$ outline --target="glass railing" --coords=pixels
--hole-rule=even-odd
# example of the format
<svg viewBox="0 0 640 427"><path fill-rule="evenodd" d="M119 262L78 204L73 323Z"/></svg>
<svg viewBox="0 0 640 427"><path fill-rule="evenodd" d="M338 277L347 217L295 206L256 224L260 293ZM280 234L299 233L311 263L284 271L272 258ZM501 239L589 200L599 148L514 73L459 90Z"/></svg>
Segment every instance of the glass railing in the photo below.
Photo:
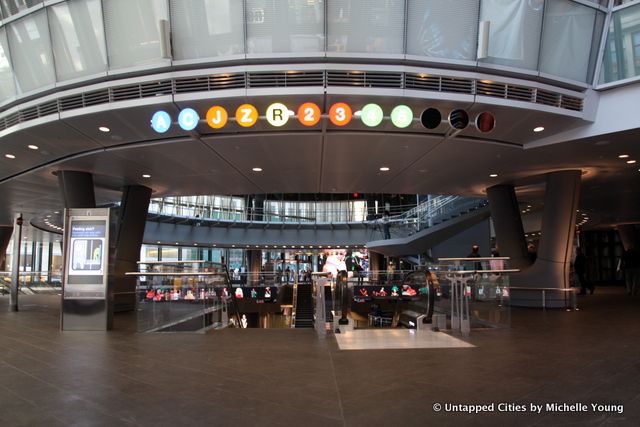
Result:
<svg viewBox="0 0 640 427"><path fill-rule="evenodd" d="M486 199L457 196L437 196L400 215L392 216L389 219L390 237L394 238L401 237L405 237L448 220L468 213L479 208L486 206L488 203Z"/></svg>
<svg viewBox="0 0 640 427"><path fill-rule="evenodd" d="M149 213L154 220L154 215L188 219L196 222L203 221L243 221L267 223L283 223L306 224L330 223L369 222L382 219L384 210L380 208L370 207L363 201L323 202L285 202L268 200L264 201L264 208L245 207L243 203L228 203L224 205L217 205L209 202L213 201L217 203L217 199L199 198L186 196L182 197L170 197L162 199L152 199L149 208ZM389 211L389 216L398 216L421 205L413 204L393 205Z"/></svg>
<svg viewBox="0 0 640 427"><path fill-rule="evenodd" d="M519 271L507 268L508 258L502 257L494 258L455 258L441 259L439 263L429 265L414 271L372 271L360 278L354 277L349 280L350 310L349 316L357 328L397 327L401 326L419 329L425 324L429 324L428 328L453 329L468 335L471 329L483 328L510 327L510 297L509 274Z"/></svg>
<svg viewBox="0 0 640 427"><path fill-rule="evenodd" d="M451 320L451 328L461 330L463 334L468 333L471 328L502 327L510 327L510 296L509 275L520 270L508 269L509 257L480 258L441 258L437 266L433 267L437 274L440 284L439 296L436 302L436 310L447 315Z"/></svg>
<svg viewBox="0 0 640 427"><path fill-rule="evenodd" d="M46 271L36 271L32 272L19 272L19 291L24 294L51 293L60 293L62 288L61 272L59 271L52 272ZM0 272L0 294L8 293L11 285L12 276L11 272Z"/></svg>
<svg viewBox="0 0 640 427"><path fill-rule="evenodd" d="M137 277L137 324L139 332L205 332L211 329L219 329L229 327L262 327L257 313L268 313L272 315L266 322L273 327L290 327L293 282L286 282L283 276L276 273L243 273L236 278L229 275L224 265L206 261L176 261L174 262L141 262L138 272L126 273Z"/></svg>

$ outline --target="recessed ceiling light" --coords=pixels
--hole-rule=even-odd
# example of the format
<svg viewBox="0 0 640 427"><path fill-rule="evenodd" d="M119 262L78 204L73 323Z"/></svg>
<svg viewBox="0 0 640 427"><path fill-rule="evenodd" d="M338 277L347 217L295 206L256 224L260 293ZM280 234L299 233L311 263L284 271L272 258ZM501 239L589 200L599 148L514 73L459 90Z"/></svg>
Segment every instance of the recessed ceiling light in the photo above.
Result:
<svg viewBox="0 0 640 427"><path fill-rule="evenodd" d="M39 148L38 146L31 144L27 146L29 147L28 148L32 150L38 150Z"/></svg>
<svg viewBox="0 0 640 427"><path fill-rule="evenodd" d="M177 242L175 242L175 245L179 245L179 243Z"/></svg>
<svg viewBox="0 0 640 427"><path fill-rule="evenodd" d="M252 168L252 171L257 172L262 172L263 170L263 169L259 167L256 167Z"/></svg>
<svg viewBox="0 0 640 427"><path fill-rule="evenodd" d="M622 154L618 156L618 157L622 159L624 158L628 158L630 156L627 154Z"/></svg>
<svg viewBox="0 0 640 427"><path fill-rule="evenodd" d="M635 164L636 162L636 160L629 160L625 163L630 164Z"/></svg>
<svg viewBox="0 0 640 427"><path fill-rule="evenodd" d="M533 129L534 132L541 132L545 130L545 128L541 126L538 126Z"/></svg>
<svg viewBox="0 0 640 427"><path fill-rule="evenodd" d="M157 240L157 244L160 244L162 242L158 241Z"/></svg>
<svg viewBox="0 0 640 427"><path fill-rule="evenodd" d="M102 132L106 132L104 133L110 132L110 128L104 126L100 126L98 129Z"/></svg>
<svg viewBox="0 0 640 427"><path fill-rule="evenodd" d="M488 175L492 178L494 178L498 177L498 174L493 173L493 174Z"/></svg>
<svg viewBox="0 0 640 427"><path fill-rule="evenodd" d="M15 155L11 154L5 154L5 157L9 159L15 159Z"/></svg>
<svg viewBox="0 0 640 427"><path fill-rule="evenodd" d="M59 211L55 211L54 214L59 214Z"/></svg>
<svg viewBox="0 0 640 427"><path fill-rule="evenodd" d="M390 168L388 167L380 167L379 170L385 172L390 170Z"/></svg>
<svg viewBox="0 0 640 427"><path fill-rule="evenodd" d="M196 243L194 243L194 246L198 246L198 244Z"/></svg>
<svg viewBox="0 0 640 427"><path fill-rule="evenodd" d="M142 177L145 178L151 178L151 175L147 174L143 174Z"/></svg>

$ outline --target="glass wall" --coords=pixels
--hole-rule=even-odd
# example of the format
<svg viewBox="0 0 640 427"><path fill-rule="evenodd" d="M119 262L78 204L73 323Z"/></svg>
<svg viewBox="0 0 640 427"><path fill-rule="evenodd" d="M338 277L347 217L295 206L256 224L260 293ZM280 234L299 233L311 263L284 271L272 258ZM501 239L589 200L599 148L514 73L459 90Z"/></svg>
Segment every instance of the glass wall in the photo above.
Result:
<svg viewBox="0 0 640 427"><path fill-rule="evenodd" d="M476 56L479 0L458 0L453 8L451 0L409 0L408 5L407 38L407 54L438 58L475 61Z"/></svg>
<svg viewBox="0 0 640 427"><path fill-rule="evenodd" d="M171 0L171 16L173 52L175 60L198 59L244 54L244 44L243 5L241 1L233 0Z"/></svg>
<svg viewBox="0 0 640 427"><path fill-rule="evenodd" d="M540 71L552 75L558 76L577 81L588 81L592 80L597 54L597 47L601 37L601 29L603 25L605 14L594 9L568 0L557 0L547 3L543 29L542 50L540 65Z"/></svg>
<svg viewBox="0 0 640 427"><path fill-rule="evenodd" d="M46 11L42 10L11 23L7 27L8 40L11 47L11 61L15 74L18 91L22 93L29 92L42 87L52 85L56 82Z"/></svg>
<svg viewBox="0 0 640 427"><path fill-rule="evenodd" d="M488 56L480 61L483 62L530 70L536 70L538 65L538 58L544 7L544 0L515 1L511 0L482 0L480 11L480 21L490 21Z"/></svg>
<svg viewBox="0 0 640 427"><path fill-rule="evenodd" d="M513 68L581 82L591 83L605 14L598 9L607 1L543 0L181 0L72 0L57 2L46 2L31 0L0 0L0 11L7 17L0 29L0 102L61 82L91 77L112 70L170 65L170 61L212 61L247 54L257 55L286 54L317 56L326 52L337 55L369 55L374 58L387 55L409 55L431 61L468 61L471 68L476 60L478 26L480 21L488 21L490 25L488 57L480 60L483 65ZM640 42L637 30L638 2L619 2L610 26L601 81L608 82L636 76L636 50Z"/></svg>
<svg viewBox="0 0 640 427"><path fill-rule="evenodd" d="M101 3L101 0L77 0L53 5L48 9L49 23L51 34L57 79L63 81L90 75L106 71L107 67L107 60Z"/></svg>
<svg viewBox="0 0 640 427"><path fill-rule="evenodd" d="M324 0L246 0L247 53L271 53L324 52Z"/></svg>
<svg viewBox="0 0 640 427"><path fill-rule="evenodd" d="M24 11L31 7L42 3L42 0L0 0L0 8L4 17L9 17Z"/></svg>
<svg viewBox="0 0 640 427"><path fill-rule="evenodd" d="M367 201L361 201L316 202L294 202L267 200L264 205L265 215L265 220L269 221L284 222L358 222L365 221L367 216Z"/></svg>
<svg viewBox="0 0 640 427"><path fill-rule="evenodd" d="M601 83L606 83L618 80L626 79L640 75L640 4L621 9L613 13L611 19L605 49L600 80Z"/></svg>
<svg viewBox="0 0 640 427"><path fill-rule="evenodd" d="M0 28L0 102L13 98L16 94L16 90L13 70L11 64L11 60L5 28Z"/></svg>
<svg viewBox="0 0 640 427"><path fill-rule="evenodd" d="M106 33L106 41L108 49L108 60L111 69L118 69L136 66L147 65L162 62L161 27L163 21L169 21L167 0L103 0L104 22Z"/></svg>
<svg viewBox="0 0 640 427"><path fill-rule="evenodd" d="M241 197L223 196L213 195L211 196L190 196L168 197L160 199L151 199L149 207L149 213L158 213L164 215L206 218L213 219L236 220L246 220L245 199Z"/></svg>
<svg viewBox="0 0 640 427"><path fill-rule="evenodd" d="M332 52L400 54L404 53L404 38L405 0L334 0L328 3L328 18L327 22L328 34L327 52Z"/></svg>

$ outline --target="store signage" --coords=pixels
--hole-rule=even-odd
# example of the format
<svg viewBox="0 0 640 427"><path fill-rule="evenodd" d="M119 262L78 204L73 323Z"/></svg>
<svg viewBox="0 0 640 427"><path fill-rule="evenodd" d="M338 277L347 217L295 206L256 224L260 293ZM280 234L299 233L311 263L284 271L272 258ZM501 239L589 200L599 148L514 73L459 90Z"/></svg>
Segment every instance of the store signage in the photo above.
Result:
<svg viewBox="0 0 640 427"><path fill-rule="evenodd" d="M297 116L298 121L301 125L309 127L317 125L323 117L327 117L334 126L342 127L348 125L352 120L353 116L359 117L361 122L368 127L375 127L380 125L385 119L384 111L380 105L373 103L366 104L359 110L354 113L348 104L339 101L330 106L328 114L324 115L317 104L308 101L299 106L296 112L292 111L284 103L274 103L268 106L263 117L273 127L282 127L287 124L292 116ZM426 108L416 120L420 122L424 128L431 130L438 128L442 123L447 123L454 129L463 130L471 123L481 133L491 132L495 126L495 118L493 114L488 112L479 113L475 121L471 121L467 112L461 109L455 109L451 111L446 119L442 121L442 114L437 108ZM388 118L396 128L403 129L412 125L414 121L414 113L411 107L404 105L394 106ZM242 104L235 111L235 122L242 127L247 128L254 126L260 117L257 108L250 104ZM228 111L220 105L214 105L208 109L205 116L207 125L213 129L221 129L227 125L230 119ZM182 130L189 131L195 129L200 123L200 116L193 108L185 108L178 114L177 123ZM173 123L170 115L165 111L158 111L151 117L151 128L158 133L166 133Z"/></svg>

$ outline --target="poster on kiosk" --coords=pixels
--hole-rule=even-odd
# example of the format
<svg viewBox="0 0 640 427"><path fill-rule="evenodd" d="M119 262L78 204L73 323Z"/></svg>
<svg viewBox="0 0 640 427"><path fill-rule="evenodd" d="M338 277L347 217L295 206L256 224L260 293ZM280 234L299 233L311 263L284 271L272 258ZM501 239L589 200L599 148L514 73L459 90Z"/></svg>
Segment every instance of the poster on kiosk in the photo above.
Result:
<svg viewBox="0 0 640 427"><path fill-rule="evenodd" d="M107 289L109 257L109 237L110 209L67 209L65 213L64 236L64 263L63 294L61 324L62 330L106 330L111 328L111 315Z"/></svg>

